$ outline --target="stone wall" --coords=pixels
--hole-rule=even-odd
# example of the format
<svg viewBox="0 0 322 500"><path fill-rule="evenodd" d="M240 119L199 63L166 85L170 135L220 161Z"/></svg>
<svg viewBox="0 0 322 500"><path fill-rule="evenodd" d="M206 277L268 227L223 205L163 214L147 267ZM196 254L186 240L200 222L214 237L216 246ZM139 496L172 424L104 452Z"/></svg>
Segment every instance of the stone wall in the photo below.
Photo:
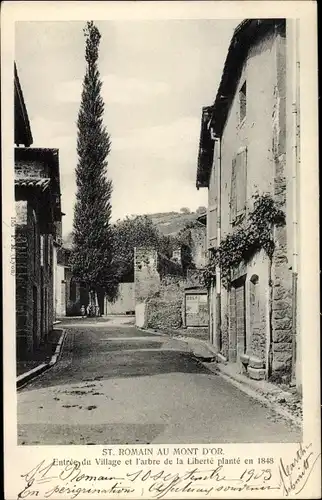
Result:
<svg viewBox="0 0 322 500"><path fill-rule="evenodd" d="M57 202L59 195L59 187L58 168L54 172L53 157L58 154L57 150L34 149L15 148L15 180L22 179L26 181L37 178L50 178L50 188L45 193L33 183L15 183L16 226L15 230L16 248L16 338L17 360L30 359L41 343L46 341L54 321L54 267L56 262L54 248L54 239L56 235L56 228L60 232L60 224L56 227L55 222L61 222L60 206ZM40 158L33 161L35 155Z"/></svg>
<svg viewBox="0 0 322 500"><path fill-rule="evenodd" d="M184 289L186 282L184 278L180 276L165 276L161 281L159 291L153 296L146 301L145 322L145 326L148 328L154 328L160 330L172 328L180 328L182 325L182 309L184 293Z"/></svg>
<svg viewBox="0 0 322 500"><path fill-rule="evenodd" d="M40 234L39 223L39 207L35 201L33 205L26 200L17 202L16 247L16 316L17 352L20 358L26 354L36 350L42 341L46 341L47 337L53 326L54 316L53 291L54 287L53 278L53 239L51 234Z"/></svg>
<svg viewBox="0 0 322 500"><path fill-rule="evenodd" d="M38 210L36 205L33 206L25 200L16 201L16 223L15 234L16 256L16 341L17 359L23 359L29 356L40 344L43 332L42 333L41 284L40 245L40 236L38 220Z"/></svg>
<svg viewBox="0 0 322 500"><path fill-rule="evenodd" d="M185 281L182 275L182 267L164 256L158 254L156 250L149 248L135 248L134 272L135 278L135 302L136 326L154 328L177 327L181 326L182 322L181 312L183 296L183 285Z"/></svg>
<svg viewBox="0 0 322 500"><path fill-rule="evenodd" d="M56 160L58 155L58 149L34 148L15 148L15 178L34 178L45 177L54 179L55 175L52 170L53 164ZM55 179L55 183L59 181L59 179Z"/></svg>
<svg viewBox="0 0 322 500"><path fill-rule="evenodd" d="M134 271L135 293L136 304L142 302L160 289L160 285L161 279L158 270L158 255L156 250L149 248L134 248Z"/></svg>
<svg viewBox="0 0 322 500"><path fill-rule="evenodd" d="M32 298L30 295L30 289L28 271L28 234L27 211L27 201L18 201L16 204L16 217L15 238L16 284L16 341L17 359L21 359L25 353L32 347L32 317L30 313L32 310Z"/></svg>
<svg viewBox="0 0 322 500"><path fill-rule="evenodd" d="M184 302L185 290L189 287L201 288L203 283L203 269L188 269L185 276L181 265L157 253L154 249L144 248L136 248L135 253L135 302L136 326L159 329L179 328L183 326Z"/></svg>
<svg viewBox="0 0 322 500"><path fill-rule="evenodd" d="M204 278L203 280L204 273L202 269L188 269L186 275L186 283L188 287L203 287L204 285Z"/></svg>
<svg viewBox="0 0 322 500"><path fill-rule="evenodd" d="M114 301L108 300L106 296L105 301L105 308L104 313L105 315L116 314L126 314L133 313L135 309L134 284L135 283L119 283L117 296Z"/></svg>
<svg viewBox="0 0 322 500"><path fill-rule="evenodd" d="M17 179L29 177L28 178L50 177L48 170L44 170L44 165L38 161L30 161L26 160L16 159L15 164L15 178Z"/></svg>
<svg viewBox="0 0 322 500"><path fill-rule="evenodd" d="M218 332L216 328L216 322L214 325L214 329L217 335L221 334L221 354L227 359L229 359L229 327L230 322L229 313L229 299L230 301L229 293L226 289L222 287L221 292L221 332ZM214 292L214 300L216 300L216 295ZM214 310L215 308L214 304L213 306Z"/></svg>
<svg viewBox="0 0 322 500"><path fill-rule="evenodd" d="M56 273L56 282L55 305L55 315L56 319L66 316L66 291L65 270L65 266L62 264L57 264Z"/></svg>
<svg viewBox="0 0 322 500"><path fill-rule="evenodd" d="M273 352L273 372L291 373L292 357L292 277L291 268L288 257L289 253L287 237L288 233L287 226L275 228L274 238L275 244L275 250L273 258L272 276L273 282L272 310ZM288 193L286 179L286 63L286 42L284 37L278 36L276 47L277 80L274 94L275 100L273 114L273 152L275 169L274 182L274 197L277 203L286 213L286 218L287 225L291 225L288 211L289 205L287 201Z"/></svg>
<svg viewBox="0 0 322 500"><path fill-rule="evenodd" d="M55 284L55 319L60 318L66 316L66 302L67 298L65 269L68 265L68 255L69 251L62 246L57 248L56 255L56 259Z"/></svg>
<svg viewBox="0 0 322 500"><path fill-rule="evenodd" d="M52 327L54 319L54 304L53 289L54 285L53 278L54 280L53 271L54 262L53 253L53 239L51 234L43 234L41 237L41 250L42 254L41 261L41 288L42 312L43 310L42 319L42 324L41 326L44 338L47 337Z"/></svg>
<svg viewBox="0 0 322 500"><path fill-rule="evenodd" d="M196 268L200 269L205 267L206 263L206 227L201 224L198 226L190 229L191 241L190 239L191 248L192 260Z"/></svg>

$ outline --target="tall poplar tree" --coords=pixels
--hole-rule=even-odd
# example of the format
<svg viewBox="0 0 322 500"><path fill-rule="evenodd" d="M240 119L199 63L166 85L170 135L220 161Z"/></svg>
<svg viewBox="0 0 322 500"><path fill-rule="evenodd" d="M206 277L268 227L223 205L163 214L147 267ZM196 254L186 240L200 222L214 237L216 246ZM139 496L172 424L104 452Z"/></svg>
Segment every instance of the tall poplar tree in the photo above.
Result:
<svg viewBox="0 0 322 500"><path fill-rule="evenodd" d="M92 21L87 23L84 30L85 40L85 49L86 71L83 82L81 101L77 123L78 130L77 145L78 163L76 169L76 180L77 188L73 227L73 250L71 258L71 266L74 277L88 285L93 304L94 297L98 297L100 302L104 293L111 294L111 288L114 288L113 275L111 268L112 256L112 235L110 226L112 182L107 176L107 158L111 147L110 137L103 123L104 107L104 102L101 95L102 83L97 65L101 35L97 28Z"/></svg>

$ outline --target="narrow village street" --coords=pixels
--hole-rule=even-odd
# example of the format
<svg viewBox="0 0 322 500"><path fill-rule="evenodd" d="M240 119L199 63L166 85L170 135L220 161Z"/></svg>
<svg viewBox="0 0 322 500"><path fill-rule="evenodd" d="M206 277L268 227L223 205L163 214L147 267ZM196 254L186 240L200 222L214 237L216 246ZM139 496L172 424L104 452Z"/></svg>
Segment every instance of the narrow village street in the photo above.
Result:
<svg viewBox="0 0 322 500"><path fill-rule="evenodd" d="M217 16L215 2L203 2L196 17L194 2L175 2L172 9L163 4L125 2L120 11L108 5L102 11L84 6L75 17L62 7L57 18L29 8L26 17L8 1L5 30L14 35L6 53L5 87L9 89L8 130L12 130L7 147L4 231L4 380L5 498L66 498L176 498L242 498L289 496L319 498L313 474L321 458L318 411L318 330L314 321L318 316L317 200L318 161L313 147L307 147L306 136L317 137L317 119L307 127L304 118L315 114L316 79L302 77L317 74L315 11L299 6L295 17L282 7L256 19L262 9L225 9ZM109 459L109 455L136 456L127 460Z"/></svg>
<svg viewBox="0 0 322 500"><path fill-rule="evenodd" d="M18 443L28 445L59 445L181 443L288 442L295 442L300 439L300 433L263 406L208 369L190 353L185 341L146 332L134 327L132 318L125 316L95 320L68 319L59 326L66 329L66 336L61 357L53 367L18 391Z"/></svg>

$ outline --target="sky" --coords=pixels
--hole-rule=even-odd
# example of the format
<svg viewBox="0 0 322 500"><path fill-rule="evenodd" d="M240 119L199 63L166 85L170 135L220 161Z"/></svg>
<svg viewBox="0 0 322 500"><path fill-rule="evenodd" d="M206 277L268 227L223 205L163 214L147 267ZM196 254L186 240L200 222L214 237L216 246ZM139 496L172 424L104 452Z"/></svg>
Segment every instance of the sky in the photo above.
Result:
<svg viewBox="0 0 322 500"><path fill-rule="evenodd" d="M112 208L112 220L135 214L176 211L185 206L193 210L207 205L207 189L196 190L196 172L202 107L212 104L215 98L232 33L239 20L146 20L132 21L116 20L95 22L102 35L98 64L103 84L102 93L105 104L105 124L111 138L111 152L108 159L108 175L113 181ZM16 22L15 58L33 135L33 147L59 148L62 201L64 236L72 230L73 215L76 187L75 181L77 128L76 124L81 95L83 77L85 72L83 22L32 22Z"/></svg>

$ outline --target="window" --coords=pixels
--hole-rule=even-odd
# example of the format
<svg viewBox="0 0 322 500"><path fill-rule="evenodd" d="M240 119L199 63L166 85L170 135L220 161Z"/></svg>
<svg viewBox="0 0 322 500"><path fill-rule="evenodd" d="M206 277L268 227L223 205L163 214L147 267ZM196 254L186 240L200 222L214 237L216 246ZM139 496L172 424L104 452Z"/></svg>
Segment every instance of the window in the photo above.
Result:
<svg viewBox="0 0 322 500"><path fill-rule="evenodd" d="M230 208L230 220L232 224L236 223L240 216L244 214L246 206L247 186L246 179L247 181L247 149L243 147L240 151L232 161L231 191Z"/></svg>
<svg viewBox="0 0 322 500"><path fill-rule="evenodd" d="M239 94L239 109L240 113L239 114L239 121L241 122L245 119L246 115L246 80L240 89Z"/></svg>

